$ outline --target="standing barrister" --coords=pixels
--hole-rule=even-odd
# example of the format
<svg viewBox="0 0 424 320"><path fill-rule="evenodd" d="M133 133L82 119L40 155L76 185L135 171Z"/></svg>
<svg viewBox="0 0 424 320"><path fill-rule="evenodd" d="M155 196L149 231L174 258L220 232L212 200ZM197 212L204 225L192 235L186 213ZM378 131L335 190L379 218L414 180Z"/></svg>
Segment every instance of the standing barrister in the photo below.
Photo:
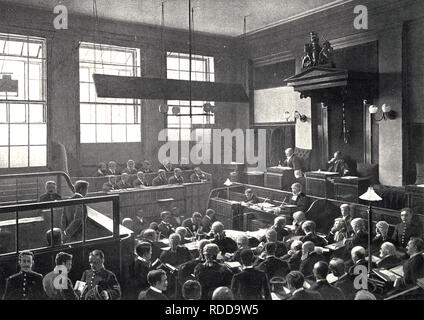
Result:
<svg viewBox="0 0 424 320"><path fill-rule="evenodd" d="M34 263L34 254L30 251L24 251L19 254L19 258L18 262L20 267L20 272L9 277L6 281L6 286L4 295L2 300L44 300L46 297L44 292L42 283L43 279L42 275L31 270Z"/></svg>

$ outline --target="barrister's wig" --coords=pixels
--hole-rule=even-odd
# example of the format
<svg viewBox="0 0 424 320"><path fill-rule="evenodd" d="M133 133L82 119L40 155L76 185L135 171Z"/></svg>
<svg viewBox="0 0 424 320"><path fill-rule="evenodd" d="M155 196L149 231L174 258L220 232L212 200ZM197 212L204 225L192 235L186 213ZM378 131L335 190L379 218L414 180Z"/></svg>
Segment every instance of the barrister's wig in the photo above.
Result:
<svg viewBox="0 0 424 320"><path fill-rule="evenodd" d="M385 221L379 221L378 223L377 221L376 228L383 234L387 234L387 233L389 229L389 224Z"/></svg>

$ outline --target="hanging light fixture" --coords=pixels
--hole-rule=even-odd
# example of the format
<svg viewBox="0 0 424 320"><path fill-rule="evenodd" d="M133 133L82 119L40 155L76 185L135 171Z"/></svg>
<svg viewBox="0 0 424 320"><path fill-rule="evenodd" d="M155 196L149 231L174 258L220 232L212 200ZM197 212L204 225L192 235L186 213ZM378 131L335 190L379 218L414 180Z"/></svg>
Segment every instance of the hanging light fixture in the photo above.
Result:
<svg viewBox="0 0 424 320"><path fill-rule="evenodd" d="M180 112L180 108L179 106L176 106L172 107L172 112L174 115L178 115Z"/></svg>
<svg viewBox="0 0 424 320"><path fill-rule="evenodd" d="M169 109L169 106L166 104L160 104L159 107L159 112L163 114L167 114Z"/></svg>

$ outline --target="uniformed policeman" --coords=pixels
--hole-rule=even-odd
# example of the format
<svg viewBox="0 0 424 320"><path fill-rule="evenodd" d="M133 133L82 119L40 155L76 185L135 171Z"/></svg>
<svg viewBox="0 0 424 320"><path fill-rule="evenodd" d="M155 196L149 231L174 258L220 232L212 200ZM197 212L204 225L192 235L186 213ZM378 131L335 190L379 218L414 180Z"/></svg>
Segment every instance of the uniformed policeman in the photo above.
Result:
<svg viewBox="0 0 424 320"><path fill-rule="evenodd" d="M19 254L19 260L20 272L11 276L7 279L5 292L2 300L44 300L46 297L44 292L42 283L43 279L42 275L31 270L34 263L34 254L29 251L24 251Z"/></svg>
<svg viewBox="0 0 424 320"><path fill-rule="evenodd" d="M121 298L121 288L114 273L108 270L104 266L104 253L100 250L93 250L89 255L89 262L91 269L84 271L84 272L80 281L85 282L85 287L81 295L81 300L116 300Z"/></svg>

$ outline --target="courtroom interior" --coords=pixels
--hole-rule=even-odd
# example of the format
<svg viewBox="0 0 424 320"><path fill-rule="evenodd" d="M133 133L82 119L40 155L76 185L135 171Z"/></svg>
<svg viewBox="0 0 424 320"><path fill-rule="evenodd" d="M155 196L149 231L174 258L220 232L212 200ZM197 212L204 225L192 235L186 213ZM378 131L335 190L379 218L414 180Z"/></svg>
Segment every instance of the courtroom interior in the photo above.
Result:
<svg viewBox="0 0 424 320"><path fill-rule="evenodd" d="M420 0L319 0L287 1L272 0L240 1L212 0L0 0L0 298L6 300L424 300L424 108L424 2Z"/></svg>

